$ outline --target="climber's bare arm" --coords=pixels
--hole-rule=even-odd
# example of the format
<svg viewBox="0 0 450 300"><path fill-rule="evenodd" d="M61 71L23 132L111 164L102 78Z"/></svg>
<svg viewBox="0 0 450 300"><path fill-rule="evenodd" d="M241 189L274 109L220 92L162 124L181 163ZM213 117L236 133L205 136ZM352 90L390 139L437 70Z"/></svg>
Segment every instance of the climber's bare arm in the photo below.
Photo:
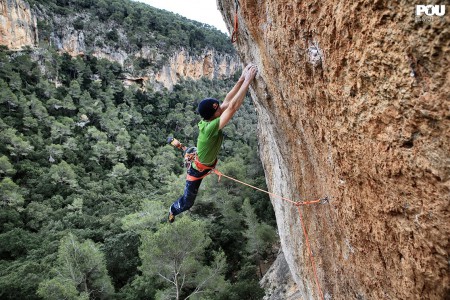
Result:
<svg viewBox="0 0 450 300"><path fill-rule="evenodd" d="M241 87L245 79L245 74L247 73L251 66L253 66L252 64L248 64L244 69L239 79L235 85L226 96L224 100L221 105L221 109L224 111L227 109L231 101L234 97Z"/></svg>
<svg viewBox="0 0 450 300"><path fill-rule="evenodd" d="M222 129L230 121L233 116L241 106L244 100L250 84L254 78L256 74L257 70L257 66L251 66L244 76L244 80L237 91L225 110L223 112L220 118L219 128Z"/></svg>

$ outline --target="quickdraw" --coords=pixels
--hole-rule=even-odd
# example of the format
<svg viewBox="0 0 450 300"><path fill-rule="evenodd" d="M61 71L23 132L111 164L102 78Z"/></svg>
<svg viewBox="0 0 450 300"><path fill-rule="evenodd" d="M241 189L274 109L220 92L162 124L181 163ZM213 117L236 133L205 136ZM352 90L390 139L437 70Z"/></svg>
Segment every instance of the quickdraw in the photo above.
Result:
<svg viewBox="0 0 450 300"><path fill-rule="evenodd" d="M234 43L237 41L238 35L238 13L239 1L237 0L235 0L235 7L234 24L233 31L231 37L231 42Z"/></svg>

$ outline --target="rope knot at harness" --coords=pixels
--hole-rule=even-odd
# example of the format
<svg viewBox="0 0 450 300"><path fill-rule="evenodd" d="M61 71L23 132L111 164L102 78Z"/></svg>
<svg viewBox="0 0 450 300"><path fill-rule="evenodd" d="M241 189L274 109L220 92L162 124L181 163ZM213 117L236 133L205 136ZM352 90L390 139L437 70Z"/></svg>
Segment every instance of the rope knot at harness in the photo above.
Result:
<svg viewBox="0 0 450 300"><path fill-rule="evenodd" d="M213 171L217 176L218 174L218 181L219 183L223 174L219 171L216 169L212 169L212 173Z"/></svg>

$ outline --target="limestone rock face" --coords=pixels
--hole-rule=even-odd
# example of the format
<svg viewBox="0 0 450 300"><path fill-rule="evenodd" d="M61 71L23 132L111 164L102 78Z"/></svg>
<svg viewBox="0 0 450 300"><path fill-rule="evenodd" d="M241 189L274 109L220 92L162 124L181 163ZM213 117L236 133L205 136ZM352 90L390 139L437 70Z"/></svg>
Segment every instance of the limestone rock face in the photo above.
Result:
<svg viewBox="0 0 450 300"><path fill-rule="evenodd" d="M209 79L215 79L223 77L231 77L240 67L240 65L237 58L227 54L218 53L211 49L205 49L201 55L192 55L183 48L181 51L172 56L169 60L169 64L165 65L160 72L156 74L155 79L157 82L161 82L166 87L170 89L182 78L185 79L192 79L197 80L203 77L207 77Z"/></svg>
<svg viewBox="0 0 450 300"><path fill-rule="evenodd" d="M295 200L312 200L328 195L331 199L329 204L300 207L316 265L319 285L325 299L443 299L449 295L449 240L450 234L449 210L450 192L450 74L449 70L450 40L450 15L415 17L415 5L407 1L357 1L239 0L239 35L236 48L243 63L255 62L261 71L252 85L251 93L258 112L260 150L270 191ZM320 299L319 294L296 207L272 197L284 256L303 299ZM235 0L218 0L218 5L231 30L234 18Z"/></svg>
<svg viewBox="0 0 450 300"><path fill-rule="evenodd" d="M241 68L238 58L235 56L218 52L212 49L204 49L202 53L198 55L194 55L185 49L180 49L180 51L175 53L168 59L168 63L164 64L159 71L155 72L151 71L143 75L149 80L154 84L170 89L182 79L192 79L197 80L203 77L210 79L218 79L232 76L237 70ZM160 59L161 55L156 49L149 46L145 46L137 52L127 52L121 48L117 49L107 45L103 45L103 47L86 45L84 34L83 30L75 30L72 26L68 26L57 32L52 33L50 38L51 42L58 49L73 56L82 55L89 52L95 57L107 59L119 63L126 71L132 71L133 67L131 62L137 58L142 58L146 60L153 61ZM119 29L121 37L125 34ZM61 23L61 19L54 22Z"/></svg>
<svg viewBox="0 0 450 300"><path fill-rule="evenodd" d="M263 300L297 300L301 298L300 292L299 292L296 284L293 279L289 270L289 267L285 259L284 255L281 250L277 257L277 258L261 280L260 282L261 286L265 289L266 293Z"/></svg>
<svg viewBox="0 0 450 300"><path fill-rule="evenodd" d="M22 0L0 0L0 45L4 45L11 49L19 49L25 46L33 46L38 42L37 27L37 21L36 17L32 12L28 3Z"/></svg>

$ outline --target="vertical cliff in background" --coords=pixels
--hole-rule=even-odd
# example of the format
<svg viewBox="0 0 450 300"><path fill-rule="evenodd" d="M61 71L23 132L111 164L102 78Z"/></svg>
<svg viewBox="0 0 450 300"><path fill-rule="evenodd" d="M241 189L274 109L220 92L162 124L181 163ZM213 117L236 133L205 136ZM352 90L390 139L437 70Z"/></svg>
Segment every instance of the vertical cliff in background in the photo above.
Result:
<svg viewBox="0 0 450 300"><path fill-rule="evenodd" d="M4 45L13 50L20 50L27 46L36 46L38 42L47 43L62 53L67 53L72 56L81 56L86 54L116 62L129 74L125 81L144 80L143 84L150 83L154 88L163 87L170 89L181 80L186 79L198 80L204 77L211 79L228 78L241 68L238 58L234 54L218 51L212 47L203 49L200 53L192 53L190 49L180 48L165 59L167 49L160 49L155 46L156 42L143 45L139 49L130 47L131 42L124 29L124 25L110 22L100 22L96 16L83 11L64 15L51 12L46 5L37 5L32 8L25 0L0 0L0 45ZM46 25L46 30L51 30L38 40L38 32L37 19ZM120 37L119 41L112 45L106 41L106 34L113 31ZM149 66L143 70L137 70L135 63L138 59L148 62ZM79 24L90 24L83 27ZM158 68L151 65L157 64Z"/></svg>
<svg viewBox="0 0 450 300"><path fill-rule="evenodd" d="M32 46L36 44L38 40L37 29L37 20L35 15L31 12L29 4L23 1L9 0L0 0L0 45L5 45L14 50L19 49L25 46Z"/></svg>
<svg viewBox="0 0 450 300"><path fill-rule="evenodd" d="M241 67L237 56L230 55L225 53L220 53L212 49L205 49L201 55L192 55L186 50L182 49L180 52L176 53L169 59L169 63L163 66L161 70L156 74L155 78L156 82L162 83L164 87L171 89L180 79L189 79L198 80L205 77L211 80L214 79L229 77L233 76Z"/></svg>
<svg viewBox="0 0 450 300"><path fill-rule="evenodd" d="M449 248L450 224L449 220L450 154L450 75L449 70L450 40L449 15L417 18L414 5L423 3L404 1L319 1L278 0L272 1L241 0L238 12L239 35L236 47L243 63L255 62L261 71L250 91L258 111L260 151L270 191L297 200L313 199L327 195L332 199L328 205L305 206L301 208L317 267L319 282L326 299L443 299L449 296ZM296 207L272 198L285 258L303 299L319 299ZM218 0L218 4L230 29L234 21L235 0Z"/></svg>

